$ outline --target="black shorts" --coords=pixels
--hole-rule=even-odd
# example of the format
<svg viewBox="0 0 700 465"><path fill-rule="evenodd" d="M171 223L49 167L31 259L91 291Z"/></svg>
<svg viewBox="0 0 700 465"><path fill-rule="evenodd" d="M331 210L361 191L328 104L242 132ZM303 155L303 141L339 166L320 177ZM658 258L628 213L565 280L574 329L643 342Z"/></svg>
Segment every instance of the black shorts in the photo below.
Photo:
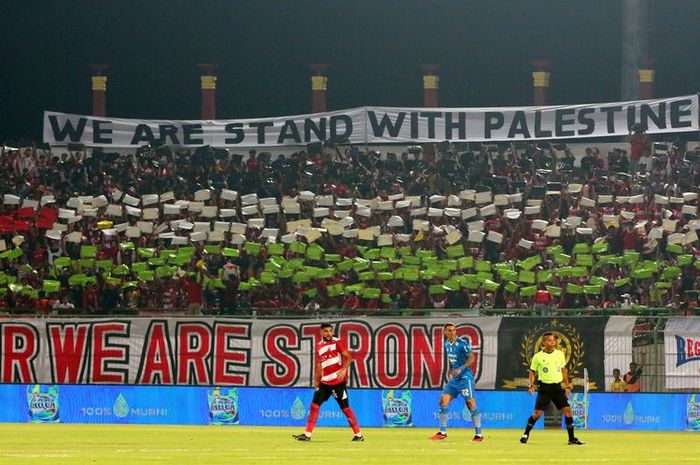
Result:
<svg viewBox="0 0 700 465"><path fill-rule="evenodd" d="M335 398L341 410L349 406L348 395L347 393L346 382L342 382L335 385L328 385L321 382L319 386L315 391L312 402L321 405L332 396Z"/></svg>
<svg viewBox="0 0 700 465"><path fill-rule="evenodd" d="M566 396L566 393L559 383L553 384L548 384L540 383L536 400L535 409L538 410L546 410L551 402L553 402L558 410L562 409L569 406L568 400Z"/></svg>

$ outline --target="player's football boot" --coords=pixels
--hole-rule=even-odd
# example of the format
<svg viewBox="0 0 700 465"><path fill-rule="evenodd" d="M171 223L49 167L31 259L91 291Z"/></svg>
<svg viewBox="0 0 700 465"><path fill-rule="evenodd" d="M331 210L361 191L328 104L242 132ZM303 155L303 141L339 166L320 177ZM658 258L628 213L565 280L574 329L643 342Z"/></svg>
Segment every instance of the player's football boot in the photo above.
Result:
<svg viewBox="0 0 700 465"><path fill-rule="evenodd" d="M484 439L483 435L475 435L472 440L472 442L482 442Z"/></svg>
<svg viewBox="0 0 700 465"><path fill-rule="evenodd" d="M434 441L439 440L443 440L447 438L447 434L441 432L437 432L437 433L429 438L430 439Z"/></svg>
<svg viewBox="0 0 700 465"><path fill-rule="evenodd" d="M355 442L360 442L364 441L364 436L353 436L352 440L350 441Z"/></svg>
<svg viewBox="0 0 700 465"><path fill-rule="evenodd" d="M311 439L311 437L306 435L302 433L303 434L293 435L292 436L293 438L298 441L310 441Z"/></svg>
<svg viewBox="0 0 700 465"><path fill-rule="evenodd" d="M568 445L585 445L585 442L580 441L578 438L574 438L568 441Z"/></svg>
<svg viewBox="0 0 700 465"><path fill-rule="evenodd" d="M520 443L525 444L527 444L529 437L528 435L524 434L523 434L520 439Z"/></svg>

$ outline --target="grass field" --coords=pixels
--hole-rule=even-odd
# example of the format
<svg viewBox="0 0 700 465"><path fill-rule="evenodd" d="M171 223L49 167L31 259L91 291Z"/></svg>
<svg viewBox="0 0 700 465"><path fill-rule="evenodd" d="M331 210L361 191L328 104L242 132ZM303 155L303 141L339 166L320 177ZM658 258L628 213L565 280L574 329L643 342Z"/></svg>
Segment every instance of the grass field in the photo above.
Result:
<svg viewBox="0 0 700 465"><path fill-rule="evenodd" d="M485 432L486 441L471 444L472 430L451 429L447 440L435 442L426 439L435 431L427 429L365 429L366 442L350 442L352 434L349 428L318 428L311 442L294 442L290 434L302 432L297 429L277 427L211 427L120 425L0 424L0 465L21 464L189 464L285 464L403 464L512 464L516 463L539 464L647 464L651 463L684 464L700 464L700 434L684 432L634 432L582 431L578 436L588 444L584 446L566 446L566 431L554 430L534 431L527 446L519 444L520 430L493 430Z"/></svg>

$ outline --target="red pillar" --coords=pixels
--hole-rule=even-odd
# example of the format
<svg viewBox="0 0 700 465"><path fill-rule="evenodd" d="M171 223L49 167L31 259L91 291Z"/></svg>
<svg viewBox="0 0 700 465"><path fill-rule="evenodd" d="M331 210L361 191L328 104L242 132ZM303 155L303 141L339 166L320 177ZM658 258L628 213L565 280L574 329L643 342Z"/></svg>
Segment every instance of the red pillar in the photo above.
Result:
<svg viewBox="0 0 700 465"><path fill-rule="evenodd" d="M437 64L420 65L423 72L423 85L424 107L429 107L434 108L438 106L438 100L439 78L437 74L439 67Z"/></svg>
<svg viewBox="0 0 700 465"><path fill-rule="evenodd" d="M638 72L639 82L639 97L643 100L654 99L655 68L654 70L655 60L650 58L648 58L640 61Z"/></svg>
<svg viewBox="0 0 700 465"><path fill-rule="evenodd" d="M217 76L213 74L218 66L213 64L199 64L198 67L203 71L200 77L201 83L201 119L206 120L211 120L216 119L216 88Z"/></svg>
<svg viewBox="0 0 700 465"><path fill-rule="evenodd" d="M327 111L327 79L326 72L329 66L325 64L311 64L310 67L315 74L311 76L311 84L312 96L311 109L312 113L321 113Z"/></svg>
<svg viewBox="0 0 700 465"><path fill-rule="evenodd" d="M103 65L91 65L91 69L93 70L93 75L91 76L92 92L92 115L102 117L106 116L106 100L107 80L107 76L104 75L108 67L102 64Z"/></svg>
<svg viewBox="0 0 700 465"><path fill-rule="evenodd" d="M537 106L549 105L549 97L550 75L549 69L550 63L546 60L539 60L532 63L534 70L532 73L533 83L533 103Z"/></svg>

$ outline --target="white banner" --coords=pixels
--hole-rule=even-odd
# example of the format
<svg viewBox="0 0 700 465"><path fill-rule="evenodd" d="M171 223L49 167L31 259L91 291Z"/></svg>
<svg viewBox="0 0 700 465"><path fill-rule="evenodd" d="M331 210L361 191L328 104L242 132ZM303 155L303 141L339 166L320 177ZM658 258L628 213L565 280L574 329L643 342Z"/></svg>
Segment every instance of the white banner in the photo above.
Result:
<svg viewBox="0 0 700 465"><path fill-rule="evenodd" d="M310 386L313 380L314 346L320 338L320 320L242 320L201 318L135 319L113 319L67 320L37 319L0 322L0 383L43 384L215 385L220 386ZM350 386L364 388L441 388L448 368L443 350L442 319L422 319L402 318L399 322L378 318L334 321L336 335L344 339L354 358L350 371ZM478 388L494 389L500 317L455 318L459 335L469 340L476 355L475 374Z"/></svg>
<svg viewBox="0 0 700 465"><path fill-rule="evenodd" d="M355 144L368 143L425 143L449 140L455 142L491 142L516 140L567 139L629 135L632 125L641 124L651 134L699 131L698 94L664 99L599 104L489 108L421 108L365 107L324 113L271 118L205 121L145 120L86 116L46 111L44 115L43 141L54 146L77 142L91 147L138 147L148 144L181 146L248 147L295 146L322 141L341 141Z"/></svg>
<svg viewBox="0 0 700 465"><path fill-rule="evenodd" d="M672 317L667 320L664 334L665 350L666 388L671 389L693 388L700 389L700 317Z"/></svg>

